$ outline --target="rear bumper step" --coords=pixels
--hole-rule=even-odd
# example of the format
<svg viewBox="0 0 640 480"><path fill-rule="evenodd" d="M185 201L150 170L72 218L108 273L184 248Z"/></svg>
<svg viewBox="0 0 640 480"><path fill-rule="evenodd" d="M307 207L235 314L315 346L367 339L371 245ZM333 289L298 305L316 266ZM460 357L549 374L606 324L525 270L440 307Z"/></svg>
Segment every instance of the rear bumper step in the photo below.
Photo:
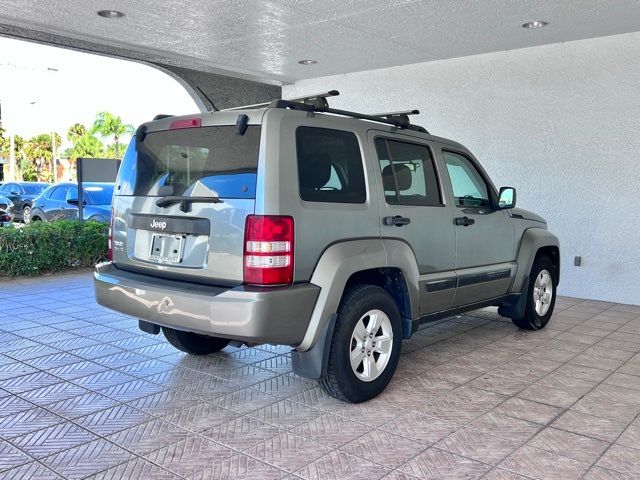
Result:
<svg viewBox="0 0 640 480"><path fill-rule="evenodd" d="M310 283L295 284L289 287L273 287L267 288L240 286L232 288L196 284L161 278L120 270L109 261L96 266L94 277L95 295L99 304L153 324L202 334L258 343L269 343L296 346L302 343L320 288Z"/></svg>

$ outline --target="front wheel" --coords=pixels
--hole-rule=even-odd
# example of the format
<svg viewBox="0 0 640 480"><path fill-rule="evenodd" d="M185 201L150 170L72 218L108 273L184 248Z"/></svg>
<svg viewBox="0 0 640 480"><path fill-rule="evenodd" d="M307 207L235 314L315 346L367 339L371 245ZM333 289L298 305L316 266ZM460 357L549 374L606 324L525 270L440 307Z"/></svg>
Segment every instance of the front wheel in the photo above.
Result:
<svg viewBox="0 0 640 480"><path fill-rule="evenodd" d="M166 327L162 327L163 333L166 339L176 348L184 352L194 355L205 355L217 352L223 349L229 344L230 340L222 338L202 335L196 333L177 330Z"/></svg>
<svg viewBox="0 0 640 480"><path fill-rule="evenodd" d="M30 223L31 219L31 206L27 205L23 207L22 214L23 222L26 224Z"/></svg>
<svg viewBox="0 0 640 480"><path fill-rule="evenodd" d="M346 291L339 308L330 348L327 372L321 383L324 389L331 395L341 400L354 403L364 402L377 396L386 388L396 369L400 354L402 337L402 324L399 310L393 298L382 288L371 285L355 285Z"/></svg>
<svg viewBox="0 0 640 480"><path fill-rule="evenodd" d="M544 256L540 256L535 260L531 270L525 310L524 318L520 319L513 319L514 324L521 328L531 330L538 330L544 328L550 320L555 306L557 277L554 265L548 257Z"/></svg>

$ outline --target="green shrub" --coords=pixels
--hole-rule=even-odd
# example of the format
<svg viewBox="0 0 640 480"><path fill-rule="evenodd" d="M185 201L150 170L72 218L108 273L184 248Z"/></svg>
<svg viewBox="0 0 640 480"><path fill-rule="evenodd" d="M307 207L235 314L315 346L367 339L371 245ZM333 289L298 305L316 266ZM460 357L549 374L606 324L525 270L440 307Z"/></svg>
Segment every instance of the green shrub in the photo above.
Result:
<svg viewBox="0 0 640 480"><path fill-rule="evenodd" d="M32 222L23 228L0 228L0 276L34 275L59 271L71 268L91 267L97 263L106 259L107 249L108 225L92 221L84 222L63 220L50 223L40 222Z"/></svg>

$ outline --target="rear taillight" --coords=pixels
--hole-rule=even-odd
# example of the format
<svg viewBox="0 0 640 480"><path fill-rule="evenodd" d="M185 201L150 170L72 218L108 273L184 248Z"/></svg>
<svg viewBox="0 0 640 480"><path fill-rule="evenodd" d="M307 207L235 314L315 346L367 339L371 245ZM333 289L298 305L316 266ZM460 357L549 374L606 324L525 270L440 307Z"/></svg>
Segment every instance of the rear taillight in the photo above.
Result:
<svg viewBox="0 0 640 480"><path fill-rule="evenodd" d="M249 215L246 220L244 248L244 283L255 285L282 285L291 284L293 280L294 220L289 216L273 216Z"/></svg>
<svg viewBox="0 0 640 480"><path fill-rule="evenodd" d="M112 261L113 259L113 234L114 216L114 212L113 207L111 210L109 226L108 233L108 243L107 260Z"/></svg>

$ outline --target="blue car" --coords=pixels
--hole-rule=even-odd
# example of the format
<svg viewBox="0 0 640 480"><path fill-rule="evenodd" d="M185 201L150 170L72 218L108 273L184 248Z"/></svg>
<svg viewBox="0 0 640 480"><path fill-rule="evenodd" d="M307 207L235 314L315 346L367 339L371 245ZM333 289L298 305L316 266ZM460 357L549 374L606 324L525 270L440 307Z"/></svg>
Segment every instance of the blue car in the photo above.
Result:
<svg viewBox="0 0 640 480"><path fill-rule="evenodd" d="M34 201L31 216L31 221L45 221L50 222L65 219L69 220L78 219L78 187L76 183L59 183L48 188L38 197ZM111 205L114 187L113 183L84 182L83 187L83 219L107 223L110 221Z"/></svg>
<svg viewBox="0 0 640 480"><path fill-rule="evenodd" d="M0 210L5 210L5 211L9 210L13 207L13 203L8 197L1 195L0 196Z"/></svg>

